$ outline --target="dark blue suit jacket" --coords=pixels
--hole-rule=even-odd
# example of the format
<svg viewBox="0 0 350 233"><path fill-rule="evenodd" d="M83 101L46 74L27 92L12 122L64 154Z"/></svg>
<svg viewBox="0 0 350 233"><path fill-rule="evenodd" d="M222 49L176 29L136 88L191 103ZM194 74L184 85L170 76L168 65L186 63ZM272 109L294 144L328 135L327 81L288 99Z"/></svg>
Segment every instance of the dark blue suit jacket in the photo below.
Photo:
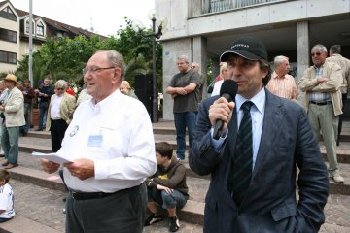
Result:
<svg viewBox="0 0 350 233"><path fill-rule="evenodd" d="M210 132L211 126L208 116L208 109L218 97L212 97L203 101L199 108L194 140L190 157L190 165L193 171L200 175L206 175L211 174L211 182L206 197L204 228L204 232L211 233L245 233L300 232L305 233L318 231L325 218L323 210L329 193L329 186L328 173L320 151L319 145L315 140L306 113L297 103L275 96L265 89L266 98L261 140L251 183L240 207L236 205L227 189L228 172L231 166L231 158L234 154L237 126L236 110L233 111L232 117L228 125L228 135L223 148L220 153L214 150L211 145L211 136Z"/></svg>

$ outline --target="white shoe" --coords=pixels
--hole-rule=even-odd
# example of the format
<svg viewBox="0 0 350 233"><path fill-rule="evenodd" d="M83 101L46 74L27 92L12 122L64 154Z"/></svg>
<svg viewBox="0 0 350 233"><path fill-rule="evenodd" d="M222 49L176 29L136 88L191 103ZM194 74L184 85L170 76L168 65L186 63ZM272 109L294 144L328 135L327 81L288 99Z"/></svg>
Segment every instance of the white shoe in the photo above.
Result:
<svg viewBox="0 0 350 233"><path fill-rule="evenodd" d="M332 178L335 183L344 183L344 178L339 174L339 170L337 169L338 170L330 171L330 174Z"/></svg>
<svg viewBox="0 0 350 233"><path fill-rule="evenodd" d="M339 175L335 176L332 177L332 178L335 183L344 183L344 178Z"/></svg>

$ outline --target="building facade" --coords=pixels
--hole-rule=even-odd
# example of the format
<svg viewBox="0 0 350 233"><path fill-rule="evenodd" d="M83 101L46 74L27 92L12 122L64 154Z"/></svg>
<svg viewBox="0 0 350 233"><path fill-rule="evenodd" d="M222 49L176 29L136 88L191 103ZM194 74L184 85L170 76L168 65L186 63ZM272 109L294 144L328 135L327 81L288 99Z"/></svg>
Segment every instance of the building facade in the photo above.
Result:
<svg viewBox="0 0 350 233"><path fill-rule="evenodd" d="M350 57L350 0L226 0L186 0L182 1L156 0L156 10L158 18L166 17L168 22L167 30L160 39L163 46L163 90L168 84L173 75L178 72L176 65L176 58L181 54L187 55L191 60L201 64L202 75L207 73L207 62L209 58L214 62L216 69L214 73L218 74L219 55L229 48L233 40L243 35L251 35L263 41L269 54L269 60L272 61L274 56L282 54L290 57L290 61L295 70L296 78L300 78L304 70L310 65L310 48L314 45L319 43L329 47L333 44L341 44L344 56ZM163 119L173 119L172 108L173 101L170 96L164 94L163 105Z"/></svg>

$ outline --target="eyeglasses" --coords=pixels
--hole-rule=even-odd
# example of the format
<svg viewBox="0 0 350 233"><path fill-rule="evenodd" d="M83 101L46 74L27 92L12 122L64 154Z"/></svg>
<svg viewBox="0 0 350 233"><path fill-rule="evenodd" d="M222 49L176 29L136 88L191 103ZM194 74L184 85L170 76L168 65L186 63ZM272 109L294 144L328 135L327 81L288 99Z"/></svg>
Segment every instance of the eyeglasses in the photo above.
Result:
<svg viewBox="0 0 350 233"><path fill-rule="evenodd" d="M56 88L56 90L64 90L64 88Z"/></svg>
<svg viewBox="0 0 350 233"><path fill-rule="evenodd" d="M321 54L321 52L314 52L316 53L311 53L311 56L317 56L315 55L320 56Z"/></svg>
<svg viewBox="0 0 350 233"><path fill-rule="evenodd" d="M89 72L94 73L102 70L113 69L117 67L104 67L106 68L98 67L93 67L87 68L87 67L82 70L84 76L87 72Z"/></svg>

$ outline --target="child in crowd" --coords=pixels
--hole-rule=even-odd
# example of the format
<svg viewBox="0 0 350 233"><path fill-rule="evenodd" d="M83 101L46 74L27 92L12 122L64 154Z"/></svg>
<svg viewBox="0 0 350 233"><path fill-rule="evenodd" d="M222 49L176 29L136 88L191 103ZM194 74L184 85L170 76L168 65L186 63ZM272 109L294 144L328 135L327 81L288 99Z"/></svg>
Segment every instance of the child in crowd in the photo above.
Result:
<svg viewBox="0 0 350 233"><path fill-rule="evenodd" d="M3 169L0 169L0 223L4 222L9 220L15 216L14 205L14 193L12 188L10 184L8 183L10 179L10 175L9 172Z"/></svg>
<svg viewBox="0 0 350 233"><path fill-rule="evenodd" d="M156 143L157 171L155 175L146 180L148 192L148 201L147 208L151 213L145 222L145 227L163 219L157 212L159 206L168 211L169 221L169 231L174 232L180 228L179 221L176 215L176 209L180 209L184 207L189 197L189 190L186 181L186 167L174 156L172 146L165 142Z"/></svg>

